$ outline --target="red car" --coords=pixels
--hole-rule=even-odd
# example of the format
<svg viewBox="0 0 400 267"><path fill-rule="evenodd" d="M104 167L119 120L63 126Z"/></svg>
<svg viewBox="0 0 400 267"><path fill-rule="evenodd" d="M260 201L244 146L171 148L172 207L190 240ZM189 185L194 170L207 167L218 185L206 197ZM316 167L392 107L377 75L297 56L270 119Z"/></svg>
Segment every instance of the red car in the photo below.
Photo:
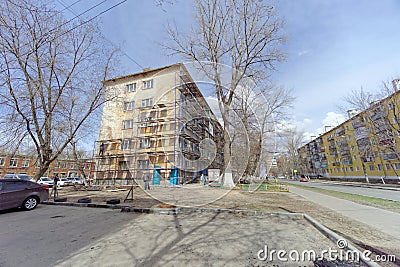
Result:
<svg viewBox="0 0 400 267"><path fill-rule="evenodd" d="M308 179L306 177L302 177L298 180L301 182L308 182Z"/></svg>
<svg viewBox="0 0 400 267"><path fill-rule="evenodd" d="M0 179L0 210L2 210L21 207L26 210L32 210L36 208L39 203L48 199L49 195L49 186L45 185L41 185L37 183L29 181L18 179Z"/></svg>

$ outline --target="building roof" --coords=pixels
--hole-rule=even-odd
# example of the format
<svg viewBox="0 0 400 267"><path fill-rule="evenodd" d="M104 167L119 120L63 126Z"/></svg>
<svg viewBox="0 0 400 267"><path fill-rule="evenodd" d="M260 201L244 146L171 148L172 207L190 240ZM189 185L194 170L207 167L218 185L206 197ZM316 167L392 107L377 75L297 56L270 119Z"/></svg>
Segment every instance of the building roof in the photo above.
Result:
<svg viewBox="0 0 400 267"><path fill-rule="evenodd" d="M310 144L315 141L315 140L323 137L343 126L350 121L351 121L356 118L358 118L362 116L367 112L372 109L383 104L386 101L391 98L399 94L400 94L400 90L398 90L388 96L376 101L372 102L369 107L364 110L363 110L356 115L348 119L340 124L321 134L319 136L303 145L299 149L304 147Z"/></svg>
<svg viewBox="0 0 400 267"><path fill-rule="evenodd" d="M103 81L103 84L110 82L114 82L118 80L129 78L132 78L136 76L145 75L149 74L153 72L158 72L163 70L166 69L179 66L182 67L184 67L183 63L176 63L174 64L157 68L147 68L143 69L143 71L127 75L117 77L108 79Z"/></svg>

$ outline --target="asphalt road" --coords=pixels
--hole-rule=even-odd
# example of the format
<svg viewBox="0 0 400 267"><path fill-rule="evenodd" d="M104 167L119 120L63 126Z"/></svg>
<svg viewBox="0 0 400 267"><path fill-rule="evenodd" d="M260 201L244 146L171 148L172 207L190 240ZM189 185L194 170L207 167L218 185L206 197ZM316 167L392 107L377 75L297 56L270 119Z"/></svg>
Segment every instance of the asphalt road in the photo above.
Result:
<svg viewBox="0 0 400 267"><path fill-rule="evenodd" d="M55 266L56 262L77 250L104 236L113 232L122 229L129 219L140 215L134 214L123 214L118 210L86 208L80 208L40 205L35 210L31 211L22 211L18 210L10 211L0 211L0 266L4 267L25 266Z"/></svg>
<svg viewBox="0 0 400 267"><path fill-rule="evenodd" d="M263 266L309 266L313 263L309 261L293 262L281 262L270 252L283 249L287 251L295 251L314 250L319 256L322 251L337 246L302 218L287 216L248 216L214 213L200 213L169 215L122 213L117 210L40 205L36 210L28 212L20 211L0 212L0 267L72 266L76 267L101 266ZM267 262L259 259L261 249L273 257Z"/></svg>
<svg viewBox="0 0 400 267"><path fill-rule="evenodd" d="M296 184L300 184L300 185L318 188L337 191L342 192L355 194L372 197L396 201L400 201L400 191L388 190L376 188L372 188L362 187L347 185L340 185L336 183L334 184L330 183L310 182L303 182L287 180L288 183Z"/></svg>

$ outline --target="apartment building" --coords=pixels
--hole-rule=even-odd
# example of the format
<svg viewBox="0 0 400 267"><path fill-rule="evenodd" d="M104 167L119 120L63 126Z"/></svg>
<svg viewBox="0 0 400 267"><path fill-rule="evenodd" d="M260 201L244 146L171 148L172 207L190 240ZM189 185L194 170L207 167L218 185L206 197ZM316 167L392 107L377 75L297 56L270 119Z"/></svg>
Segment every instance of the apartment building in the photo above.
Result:
<svg viewBox="0 0 400 267"><path fill-rule="evenodd" d="M397 91L386 98L370 104L369 108L357 114L350 113L348 120L334 128L326 132L303 146L298 150L302 163L299 168L304 172L313 175L321 175L332 178L345 179L361 179L367 181L399 181L400 173L400 129L398 120L400 115L400 92Z"/></svg>
<svg viewBox="0 0 400 267"><path fill-rule="evenodd" d="M7 174L26 174L32 177L39 171L38 165L35 157L25 155L10 155L4 154L0 156L0 177L3 177ZM91 175L95 168L94 163L91 159L85 159L78 162L74 160L64 159L58 159L50 164L49 168L45 176L52 177L57 174L61 177L79 177L79 165L81 165L81 168L87 176Z"/></svg>
<svg viewBox="0 0 400 267"><path fill-rule="evenodd" d="M141 72L104 81L107 94L117 96L112 100L104 105L97 148L95 177L97 183L128 183L136 179L141 179L145 173L154 178L152 182L156 184L161 181L173 183L187 183L194 180L209 169L220 169L223 164L222 128L185 66L181 63L154 69L146 69ZM175 176L175 182L171 180Z"/></svg>

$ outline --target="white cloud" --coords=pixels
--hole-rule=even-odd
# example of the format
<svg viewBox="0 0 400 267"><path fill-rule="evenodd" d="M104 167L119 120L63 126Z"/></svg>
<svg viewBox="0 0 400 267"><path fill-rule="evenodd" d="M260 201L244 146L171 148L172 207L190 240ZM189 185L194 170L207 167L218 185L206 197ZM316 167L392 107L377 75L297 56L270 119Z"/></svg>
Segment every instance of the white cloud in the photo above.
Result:
<svg viewBox="0 0 400 267"><path fill-rule="evenodd" d="M322 121L322 126L318 128L317 128L315 132L318 134L321 134L337 126L345 121L346 121L347 118L342 114L333 112L328 112L325 117Z"/></svg>
<svg viewBox="0 0 400 267"><path fill-rule="evenodd" d="M297 53L298 56L302 56L307 54L311 51L307 50L304 50Z"/></svg>

